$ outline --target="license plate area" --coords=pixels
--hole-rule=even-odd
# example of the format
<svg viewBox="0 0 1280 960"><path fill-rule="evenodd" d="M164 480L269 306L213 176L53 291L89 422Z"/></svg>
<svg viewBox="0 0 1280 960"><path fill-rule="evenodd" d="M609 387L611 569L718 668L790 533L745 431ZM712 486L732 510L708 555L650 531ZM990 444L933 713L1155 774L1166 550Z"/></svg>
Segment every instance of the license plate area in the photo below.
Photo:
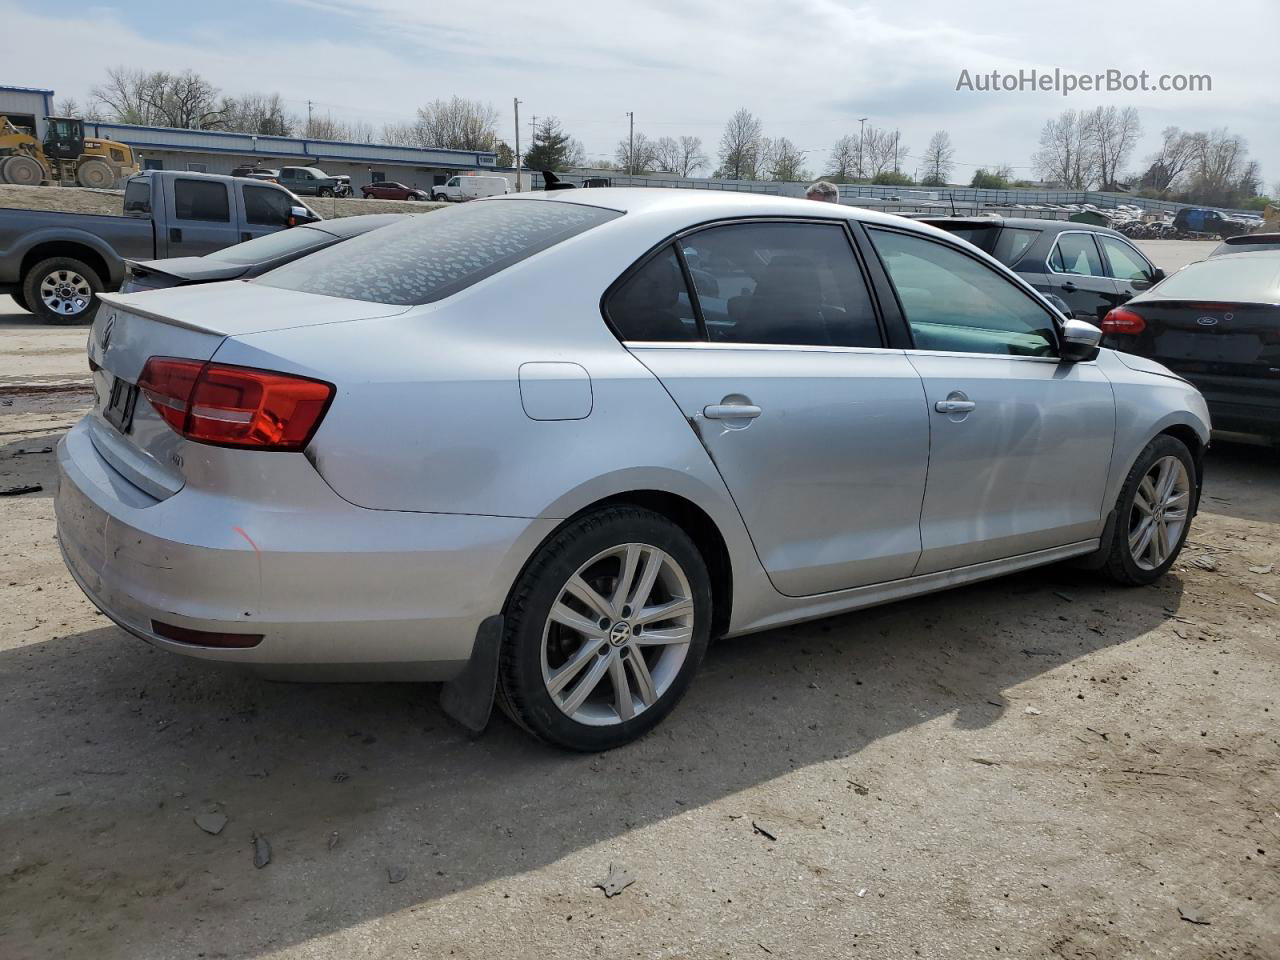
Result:
<svg viewBox="0 0 1280 960"><path fill-rule="evenodd" d="M123 434L128 434L131 430L138 393L138 387L119 378L113 378L108 400L103 413L104 419Z"/></svg>

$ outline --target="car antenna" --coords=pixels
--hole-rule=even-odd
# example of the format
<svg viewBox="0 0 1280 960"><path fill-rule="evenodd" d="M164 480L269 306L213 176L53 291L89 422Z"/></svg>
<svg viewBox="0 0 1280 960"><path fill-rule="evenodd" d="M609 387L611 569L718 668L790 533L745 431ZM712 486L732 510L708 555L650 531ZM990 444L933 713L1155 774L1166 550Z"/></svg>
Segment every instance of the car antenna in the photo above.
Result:
<svg viewBox="0 0 1280 960"><path fill-rule="evenodd" d="M548 191L556 190L573 189L577 187L574 184L562 182L551 170L543 170L541 173L544 183L544 189Z"/></svg>

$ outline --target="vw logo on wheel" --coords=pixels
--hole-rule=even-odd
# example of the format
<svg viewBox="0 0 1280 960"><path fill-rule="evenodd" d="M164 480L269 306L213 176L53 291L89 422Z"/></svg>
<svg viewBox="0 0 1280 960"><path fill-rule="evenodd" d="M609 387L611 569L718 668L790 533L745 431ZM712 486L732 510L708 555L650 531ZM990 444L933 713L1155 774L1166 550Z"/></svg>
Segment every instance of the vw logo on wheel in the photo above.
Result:
<svg viewBox="0 0 1280 960"><path fill-rule="evenodd" d="M628 642L632 634L632 630L630 624L624 621L619 621L612 625L609 635L610 643L615 646L621 646Z"/></svg>

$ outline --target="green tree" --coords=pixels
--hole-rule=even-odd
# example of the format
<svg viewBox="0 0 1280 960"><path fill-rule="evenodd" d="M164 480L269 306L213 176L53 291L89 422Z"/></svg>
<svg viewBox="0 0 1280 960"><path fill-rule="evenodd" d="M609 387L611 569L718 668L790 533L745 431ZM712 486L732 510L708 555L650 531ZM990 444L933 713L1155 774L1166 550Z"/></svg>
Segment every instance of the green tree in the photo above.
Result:
<svg viewBox="0 0 1280 960"><path fill-rule="evenodd" d="M912 177L904 173L892 171L884 171L874 177L871 182L877 185L904 186L913 186L915 182Z"/></svg>
<svg viewBox="0 0 1280 960"><path fill-rule="evenodd" d="M970 187L980 189L1009 189L1009 182L1007 176L1003 175L1001 170L990 171L985 168L978 168L973 176Z"/></svg>
<svg viewBox="0 0 1280 960"><path fill-rule="evenodd" d="M532 144L525 156L525 164L529 169L560 171L583 164L584 151L580 143L565 131L556 117L545 117L539 119L535 125Z"/></svg>

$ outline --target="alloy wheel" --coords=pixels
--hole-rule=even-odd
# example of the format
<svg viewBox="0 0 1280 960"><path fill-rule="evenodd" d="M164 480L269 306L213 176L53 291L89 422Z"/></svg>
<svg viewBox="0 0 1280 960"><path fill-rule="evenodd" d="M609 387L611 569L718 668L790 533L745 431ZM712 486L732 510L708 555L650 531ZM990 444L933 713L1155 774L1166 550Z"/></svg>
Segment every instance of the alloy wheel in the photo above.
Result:
<svg viewBox="0 0 1280 960"><path fill-rule="evenodd" d="M674 558L653 545L628 542L601 552L582 565L561 589L544 625L541 649L542 676L548 694L563 713L581 724L603 726L627 722L655 704L675 681L688 654L693 635L695 607L688 578Z"/></svg>
<svg viewBox="0 0 1280 960"><path fill-rule="evenodd" d="M1189 517L1191 485L1187 469L1179 458L1166 455L1153 463L1135 491L1128 526L1129 549L1134 563L1143 570L1154 570L1162 566L1178 546Z"/></svg>
<svg viewBox="0 0 1280 960"><path fill-rule="evenodd" d="M41 281L39 292L42 302L51 312L64 316L73 316L84 312L89 306L92 300L92 290L87 279L73 270L59 269L51 272Z"/></svg>

